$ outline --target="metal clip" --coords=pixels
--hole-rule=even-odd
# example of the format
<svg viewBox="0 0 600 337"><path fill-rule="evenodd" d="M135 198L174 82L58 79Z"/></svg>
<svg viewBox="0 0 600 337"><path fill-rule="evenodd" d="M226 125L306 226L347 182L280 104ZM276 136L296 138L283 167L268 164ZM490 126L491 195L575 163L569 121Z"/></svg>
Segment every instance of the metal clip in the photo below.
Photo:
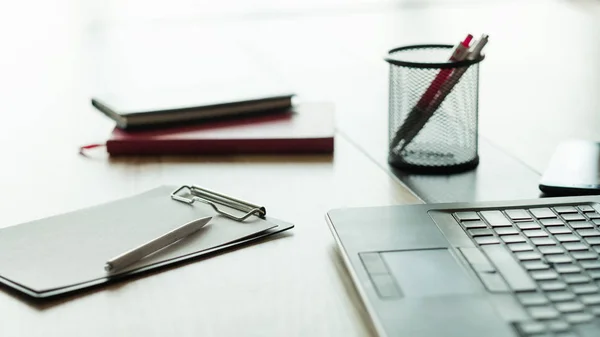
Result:
<svg viewBox="0 0 600 337"><path fill-rule="evenodd" d="M210 205L217 213L234 220L239 221L243 221L252 215L264 218L266 214L266 209L262 206L255 205L251 203L222 194L194 185L183 185L171 193L171 198L174 200L185 203L190 205L197 201ZM218 208L216 203L222 205L232 208L245 213L243 216L236 216ZM185 197L178 194L183 190L187 190L192 197Z"/></svg>

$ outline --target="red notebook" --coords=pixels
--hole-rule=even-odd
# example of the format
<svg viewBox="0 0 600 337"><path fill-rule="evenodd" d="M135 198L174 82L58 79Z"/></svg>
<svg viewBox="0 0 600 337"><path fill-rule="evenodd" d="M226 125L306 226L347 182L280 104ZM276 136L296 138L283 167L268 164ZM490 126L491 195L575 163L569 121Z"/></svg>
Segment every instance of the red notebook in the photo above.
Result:
<svg viewBox="0 0 600 337"><path fill-rule="evenodd" d="M148 130L126 131L115 127L106 145L107 151L112 156L127 155L181 155L204 154L285 154L308 153L332 153L334 148L334 110L332 104L322 103L306 103L294 107L288 111L281 113L249 117L239 119L210 122L190 126Z"/></svg>

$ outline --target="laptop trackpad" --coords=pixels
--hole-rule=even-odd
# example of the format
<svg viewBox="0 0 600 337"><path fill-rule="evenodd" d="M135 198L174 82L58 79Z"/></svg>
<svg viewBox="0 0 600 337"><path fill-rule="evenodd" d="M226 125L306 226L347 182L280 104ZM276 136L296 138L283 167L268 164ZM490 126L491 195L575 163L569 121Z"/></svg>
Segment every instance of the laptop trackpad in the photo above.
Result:
<svg viewBox="0 0 600 337"><path fill-rule="evenodd" d="M403 251L381 252L381 256L386 263L390 272L397 282L405 298L414 297L421 297L466 294L472 294L477 292L472 282L447 248L439 249L411 250Z"/></svg>

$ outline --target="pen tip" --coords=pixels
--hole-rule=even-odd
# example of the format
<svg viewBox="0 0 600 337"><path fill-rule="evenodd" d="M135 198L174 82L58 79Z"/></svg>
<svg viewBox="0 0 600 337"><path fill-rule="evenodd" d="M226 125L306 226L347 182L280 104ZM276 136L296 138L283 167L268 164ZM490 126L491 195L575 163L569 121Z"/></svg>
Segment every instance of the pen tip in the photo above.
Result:
<svg viewBox="0 0 600 337"><path fill-rule="evenodd" d="M473 38L474 37L470 34L469 33L462 43L463 46L468 47L470 43Z"/></svg>

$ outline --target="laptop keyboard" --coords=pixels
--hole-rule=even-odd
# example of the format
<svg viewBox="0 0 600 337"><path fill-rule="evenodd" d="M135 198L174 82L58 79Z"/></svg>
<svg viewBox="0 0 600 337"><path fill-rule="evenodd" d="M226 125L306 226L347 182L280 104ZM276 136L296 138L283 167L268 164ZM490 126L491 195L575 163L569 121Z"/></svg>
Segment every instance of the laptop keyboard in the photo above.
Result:
<svg viewBox="0 0 600 337"><path fill-rule="evenodd" d="M460 248L460 250L489 290L502 292L511 291L529 314L531 321L518 323L516 327L522 336L535 336L550 333L574 336L572 326L587 323L600 317L600 214L590 205L562 205L553 207L548 207L467 211L453 212L454 217L479 249Z"/></svg>

